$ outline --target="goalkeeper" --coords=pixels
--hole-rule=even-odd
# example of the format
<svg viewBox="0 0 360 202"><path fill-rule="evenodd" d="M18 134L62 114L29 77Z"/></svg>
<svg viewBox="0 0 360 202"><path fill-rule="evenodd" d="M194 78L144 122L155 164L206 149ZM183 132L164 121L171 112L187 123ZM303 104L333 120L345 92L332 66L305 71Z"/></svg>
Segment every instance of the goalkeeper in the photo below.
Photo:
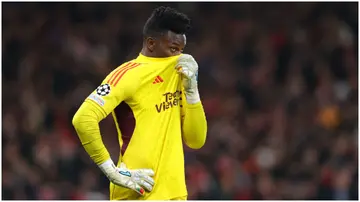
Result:
<svg viewBox="0 0 360 202"><path fill-rule="evenodd" d="M126 62L114 70L103 80L102 84L87 97L76 113L73 119L73 124L81 142L86 151L110 181L110 200L187 200L187 193L185 179L183 141L191 148L198 149L204 145L206 138L207 126L206 119L197 86L197 78L198 66L194 58L190 55L182 53L186 44L186 33L190 27L190 21L187 16L167 7L160 7L155 9L143 28L143 46L139 55L136 59ZM110 114L113 116L118 133L119 144L121 149L117 166L112 161L109 154L102 141L98 123Z"/></svg>

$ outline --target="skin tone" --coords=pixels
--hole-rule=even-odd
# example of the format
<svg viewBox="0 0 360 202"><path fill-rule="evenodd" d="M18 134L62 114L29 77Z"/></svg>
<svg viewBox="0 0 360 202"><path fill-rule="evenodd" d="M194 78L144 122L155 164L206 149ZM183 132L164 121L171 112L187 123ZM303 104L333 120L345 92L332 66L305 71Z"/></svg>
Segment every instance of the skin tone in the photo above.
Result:
<svg viewBox="0 0 360 202"><path fill-rule="evenodd" d="M177 34L171 31L167 31L167 32L158 37L149 37L145 38L142 49L141 54L148 57L162 58L174 56L178 55L182 53L186 45L186 36L182 34Z"/></svg>

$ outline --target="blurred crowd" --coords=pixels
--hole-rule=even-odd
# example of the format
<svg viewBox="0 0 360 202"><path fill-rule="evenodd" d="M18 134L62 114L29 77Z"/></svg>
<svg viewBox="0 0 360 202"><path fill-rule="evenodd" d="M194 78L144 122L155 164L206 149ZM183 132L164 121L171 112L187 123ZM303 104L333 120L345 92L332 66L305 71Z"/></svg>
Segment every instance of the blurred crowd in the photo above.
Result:
<svg viewBox="0 0 360 202"><path fill-rule="evenodd" d="M193 28L188 37L188 45L184 52L194 55L200 65L199 86L208 121L208 140L202 149L194 151L186 148L186 174L189 199L235 199L240 200L263 199L358 199L358 3L187 3L165 4L188 14L193 19ZM142 46L142 27L153 9L162 3L2 3L2 199L108 199L108 181L84 151L71 124L72 116L87 95L96 88L108 73L126 60L136 57ZM103 138L114 160L118 159L119 149L113 120L108 118L100 123Z"/></svg>

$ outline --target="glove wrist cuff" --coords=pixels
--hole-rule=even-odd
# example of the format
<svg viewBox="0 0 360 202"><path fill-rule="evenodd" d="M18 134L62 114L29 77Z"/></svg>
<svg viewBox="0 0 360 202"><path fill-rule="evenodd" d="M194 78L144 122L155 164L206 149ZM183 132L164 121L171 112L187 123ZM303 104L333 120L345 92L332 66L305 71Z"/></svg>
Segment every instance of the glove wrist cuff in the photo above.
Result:
<svg viewBox="0 0 360 202"><path fill-rule="evenodd" d="M189 93L185 93L186 100L188 104L195 104L201 101L200 98L200 96L198 90L194 90L194 92Z"/></svg>
<svg viewBox="0 0 360 202"><path fill-rule="evenodd" d="M100 169L105 172L112 168L115 169L116 169L116 167L112 160L113 159L109 159L107 160L101 164L99 166Z"/></svg>

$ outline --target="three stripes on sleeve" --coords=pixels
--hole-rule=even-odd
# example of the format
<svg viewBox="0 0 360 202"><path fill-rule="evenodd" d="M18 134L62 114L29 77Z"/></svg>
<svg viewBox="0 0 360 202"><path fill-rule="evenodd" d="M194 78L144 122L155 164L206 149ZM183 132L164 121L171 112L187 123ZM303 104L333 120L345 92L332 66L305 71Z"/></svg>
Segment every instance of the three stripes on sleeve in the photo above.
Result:
<svg viewBox="0 0 360 202"><path fill-rule="evenodd" d="M108 80L107 83L113 86L116 86L120 80L125 74L129 70L139 66L141 64L139 63L128 62L119 67L118 69L114 71Z"/></svg>

